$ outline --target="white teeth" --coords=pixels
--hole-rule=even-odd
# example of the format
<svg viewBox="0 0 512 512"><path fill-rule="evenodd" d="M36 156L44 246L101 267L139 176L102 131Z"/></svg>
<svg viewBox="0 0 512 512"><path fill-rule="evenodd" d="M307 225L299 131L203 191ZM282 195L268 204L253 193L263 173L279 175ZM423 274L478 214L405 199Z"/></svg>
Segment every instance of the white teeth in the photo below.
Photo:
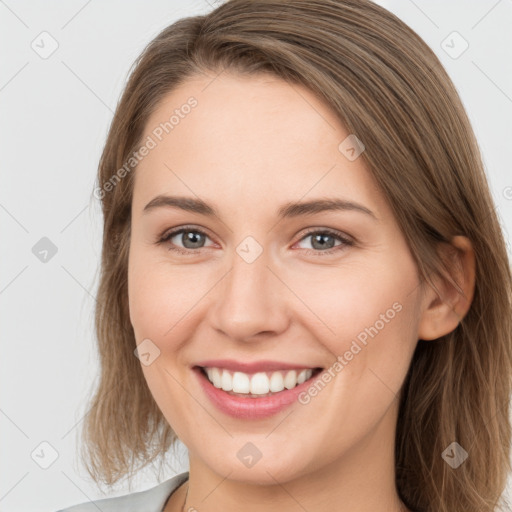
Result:
<svg viewBox="0 0 512 512"><path fill-rule="evenodd" d="M251 385L250 379L246 374L239 372L235 372L233 376L232 383L232 388L233 392L240 393L249 393Z"/></svg>
<svg viewBox="0 0 512 512"><path fill-rule="evenodd" d="M212 368L212 374L210 379L213 383L215 387L220 388L221 388L221 373L218 368Z"/></svg>
<svg viewBox="0 0 512 512"><path fill-rule="evenodd" d="M259 372L251 375L241 372L236 372L232 373L228 370L219 368L205 368L206 373L211 383L216 387L228 392L257 395L266 395L270 393L276 393L287 389L291 389L311 378L313 371L312 369L304 369L297 372L296 370L268 372Z"/></svg>
<svg viewBox="0 0 512 512"><path fill-rule="evenodd" d="M279 392L284 390L284 380L283 376L281 372L274 372L271 377L270 380L269 387L271 392Z"/></svg>
<svg viewBox="0 0 512 512"><path fill-rule="evenodd" d="M297 378L297 382L300 384L301 384L307 380L307 370L303 370L298 374Z"/></svg>
<svg viewBox="0 0 512 512"><path fill-rule="evenodd" d="M221 386L224 391L231 391L232 389L232 377L230 373L225 370L222 372L221 379Z"/></svg>
<svg viewBox="0 0 512 512"><path fill-rule="evenodd" d="M269 391L269 380L266 374L262 372L253 375L250 381L250 392L253 394L267 394ZM234 391L239 392L247 392L245 391L240 391L234 389Z"/></svg>
<svg viewBox="0 0 512 512"><path fill-rule="evenodd" d="M284 384L287 389L291 389L296 386L297 382L297 375L295 370L290 370L286 375L286 376L284 380Z"/></svg>

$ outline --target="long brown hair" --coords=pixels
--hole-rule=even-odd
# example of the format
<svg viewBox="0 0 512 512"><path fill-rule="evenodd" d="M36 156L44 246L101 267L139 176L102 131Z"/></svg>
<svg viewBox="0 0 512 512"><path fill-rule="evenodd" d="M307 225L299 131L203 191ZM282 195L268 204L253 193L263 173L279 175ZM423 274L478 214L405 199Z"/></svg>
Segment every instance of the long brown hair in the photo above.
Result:
<svg viewBox="0 0 512 512"><path fill-rule="evenodd" d="M101 372L83 427L83 455L88 471L96 481L111 484L164 456L177 439L150 393L134 351L136 344L128 313L127 271L133 177L137 167L127 168L126 163L141 144L146 122L164 96L196 73L233 72L248 75L265 72L294 84L303 84L324 100L351 134L364 141L366 149L362 157L389 202L415 260L422 283L432 283L431 275L449 275L438 249L457 235L469 237L476 255L476 288L470 309L454 331L435 341L419 341L401 393L396 436L396 487L401 498L412 510L444 512L498 511L510 468L511 427L509 417L509 399L511 391L512 338L511 271L504 240L485 176L477 142L457 92L435 54L418 35L390 12L366 0L230 0L206 15L181 19L161 32L138 58L113 118L99 166L97 196L101 199L104 217L102 258L96 317L96 325ZM443 460L442 452L455 440L469 453L469 458L455 470Z"/></svg>

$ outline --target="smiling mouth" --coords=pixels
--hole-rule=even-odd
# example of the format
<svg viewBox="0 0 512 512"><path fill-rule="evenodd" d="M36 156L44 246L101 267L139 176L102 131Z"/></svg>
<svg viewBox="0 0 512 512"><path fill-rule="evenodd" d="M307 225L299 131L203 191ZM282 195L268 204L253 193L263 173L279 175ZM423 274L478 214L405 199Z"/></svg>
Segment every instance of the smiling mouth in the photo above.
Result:
<svg viewBox="0 0 512 512"><path fill-rule="evenodd" d="M315 378L324 368L306 368L290 370L282 370L263 372L257 372L252 374L236 371L228 370L224 368L195 366L195 369L200 371L213 386L224 391L228 394L248 398L261 398L274 395L293 388Z"/></svg>

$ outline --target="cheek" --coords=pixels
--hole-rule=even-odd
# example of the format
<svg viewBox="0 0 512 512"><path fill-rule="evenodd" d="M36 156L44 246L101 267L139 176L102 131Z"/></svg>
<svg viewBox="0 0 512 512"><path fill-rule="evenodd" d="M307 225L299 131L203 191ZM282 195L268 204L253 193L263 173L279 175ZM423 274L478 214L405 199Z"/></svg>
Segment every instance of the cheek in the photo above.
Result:
<svg viewBox="0 0 512 512"><path fill-rule="evenodd" d="M294 292L308 307L311 313L323 323L324 330L323 339L330 332L332 340L342 340L355 337L377 323L377 327L380 332L391 324L398 324L405 315L399 311L414 298L417 285L416 269L412 261L404 257L400 262L392 258L376 257L376 258L350 262L341 262L337 268L329 268L320 272L302 273L300 277L289 274L289 278L294 282Z"/></svg>
<svg viewBox="0 0 512 512"><path fill-rule="evenodd" d="M351 375L350 380L352 384L364 381L368 383L375 380L372 370L394 389L398 389L406 373L416 342L418 315L417 301L418 281L416 268L407 251L390 251L382 256L359 262L347 262L325 273L324 277L318 275L293 281L300 284L294 290L311 311L301 318L305 327L310 330L314 329L316 339L324 344L334 356L342 356L346 363L343 373Z"/></svg>
<svg viewBox="0 0 512 512"><path fill-rule="evenodd" d="M202 286L199 272L190 266L171 266L168 261L146 254L136 246L131 253L128 268L128 288L130 319L135 333L137 344L146 338L150 339L159 347L162 352L174 348L173 339L180 340L184 335L183 329L189 325L189 315L193 316L199 302L205 291Z"/></svg>
<svg viewBox="0 0 512 512"><path fill-rule="evenodd" d="M190 405L182 387L176 383L176 379L181 382L187 378L178 356L181 340L190 335L183 330L187 325L185 314L190 307L184 294L194 295L194 287L187 286L186 281L177 268L170 272L168 266L166 271L162 262L155 261L136 247L130 254L128 269L128 290L130 317L137 345L147 339L151 340L149 351L152 358L156 353L153 345L158 346L159 353L150 365L141 364L141 368L151 393L168 422L181 439L186 439L186 428L182 423L187 416L187 409Z"/></svg>
<svg viewBox="0 0 512 512"><path fill-rule="evenodd" d="M161 302L164 298L162 289L159 285L159 281L156 277L153 265L145 259L140 250L132 245L129 258L128 271L128 292L130 319L134 330L137 343L141 343L142 339L148 338L154 340L159 337L158 334L164 332L164 324L165 320L161 313L165 309L166 305Z"/></svg>

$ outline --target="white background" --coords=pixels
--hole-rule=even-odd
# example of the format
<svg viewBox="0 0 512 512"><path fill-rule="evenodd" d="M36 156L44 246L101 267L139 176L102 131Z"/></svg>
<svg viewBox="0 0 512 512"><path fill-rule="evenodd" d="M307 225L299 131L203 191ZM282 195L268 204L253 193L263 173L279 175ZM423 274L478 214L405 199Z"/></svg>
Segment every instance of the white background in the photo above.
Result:
<svg viewBox="0 0 512 512"><path fill-rule="evenodd" d="M0 511L51 511L102 496L76 459L78 437L87 397L98 371L92 326L101 238L101 221L98 201L91 197L98 161L112 115L134 59L161 29L182 17L208 12L213 6L204 1L153 0L142 2L113 0L31 1L0 0L0 39L3 50L0 71L0 126L1 156L0 218L2 234L0 249L1 364L0 383ZM493 194L508 241L512 226L512 196L510 163L512 159L512 0L459 0L455 1L391 0L380 2L416 30L437 53L459 91L471 119L482 150ZM449 56L440 44L455 30L469 43L469 47L457 60ZM46 30L58 43L57 51L44 60L30 46ZM31 452L41 453L40 443L49 442L59 455L49 469L43 469L31 458ZM32 248L42 237L49 237L58 252L44 264L32 253ZM159 483L150 471L142 473L133 491L151 487ZM166 479L187 469L186 452L182 449ZM128 493L127 487L117 487L113 495Z"/></svg>

